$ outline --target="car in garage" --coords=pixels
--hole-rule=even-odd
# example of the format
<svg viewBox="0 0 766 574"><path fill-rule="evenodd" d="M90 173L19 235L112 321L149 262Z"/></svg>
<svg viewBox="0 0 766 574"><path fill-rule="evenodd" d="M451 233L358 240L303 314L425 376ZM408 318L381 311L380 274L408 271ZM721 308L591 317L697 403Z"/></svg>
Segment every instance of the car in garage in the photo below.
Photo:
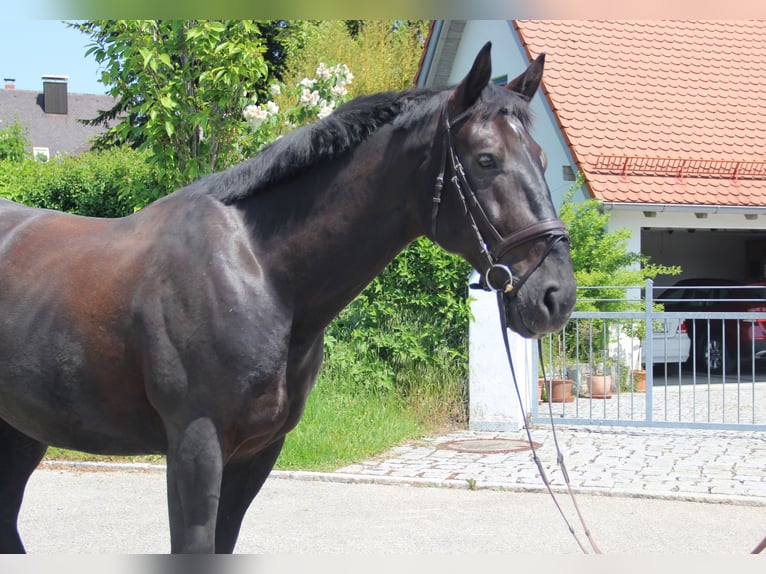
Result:
<svg viewBox="0 0 766 574"><path fill-rule="evenodd" d="M656 365L665 363L678 365L686 363L689 359L691 347L691 340L688 334L685 321L681 319L667 318L660 321L655 321L652 333L652 363Z"/></svg>
<svg viewBox="0 0 766 574"><path fill-rule="evenodd" d="M664 305L665 312L691 312L717 315L686 318L686 327L693 342L692 358L696 363L697 370L716 374L737 372L750 367L752 360L766 357L766 317L738 318L721 316L720 313L766 313L766 283L745 283L727 279L700 278L681 280L661 293L656 300Z"/></svg>

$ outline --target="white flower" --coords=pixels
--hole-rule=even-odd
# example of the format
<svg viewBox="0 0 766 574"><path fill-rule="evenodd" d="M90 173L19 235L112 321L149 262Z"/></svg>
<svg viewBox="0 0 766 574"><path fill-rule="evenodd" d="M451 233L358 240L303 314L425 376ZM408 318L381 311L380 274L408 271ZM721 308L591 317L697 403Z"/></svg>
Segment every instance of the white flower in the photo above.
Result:
<svg viewBox="0 0 766 574"><path fill-rule="evenodd" d="M247 121L250 121L254 116L258 107L254 104L250 104L245 107L243 111L243 115Z"/></svg>
<svg viewBox="0 0 766 574"><path fill-rule="evenodd" d="M277 84L272 84L269 89L272 96L277 96L281 94L281 89L279 85Z"/></svg>
<svg viewBox="0 0 766 574"><path fill-rule="evenodd" d="M266 104L266 110L269 115L277 115L279 112L279 107L276 103L272 101L268 101Z"/></svg>
<svg viewBox="0 0 766 574"><path fill-rule="evenodd" d="M266 110L254 104L249 104L243 111L243 115L246 121L250 124L253 129L256 129L268 118L269 114Z"/></svg>
<svg viewBox="0 0 766 574"><path fill-rule="evenodd" d="M315 107L319 102L320 96L318 90L311 91L307 88L303 88L300 98L300 103L307 107Z"/></svg>
<svg viewBox="0 0 766 574"><path fill-rule="evenodd" d="M297 86L307 88L313 88L316 80L312 79L304 78L304 79L299 82L298 82Z"/></svg>
<svg viewBox="0 0 766 574"><path fill-rule="evenodd" d="M324 62L320 62L316 70L316 75L321 79L325 80L329 80L332 76L334 71L332 68L328 68Z"/></svg>
<svg viewBox="0 0 766 574"><path fill-rule="evenodd" d="M348 94L348 90L344 86L339 84L330 88L330 91L333 96L337 98L342 98Z"/></svg>
<svg viewBox="0 0 766 574"><path fill-rule="evenodd" d="M343 85L351 83L354 77L350 70L346 64L340 64L335 67L335 72L338 77L340 82L342 81Z"/></svg>
<svg viewBox="0 0 766 574"><path fill-rule="evenodd" d="M335 102L329 102L322 100L319 104L318 118L321 119L329 115L333 111L335 106Z"/></svg>

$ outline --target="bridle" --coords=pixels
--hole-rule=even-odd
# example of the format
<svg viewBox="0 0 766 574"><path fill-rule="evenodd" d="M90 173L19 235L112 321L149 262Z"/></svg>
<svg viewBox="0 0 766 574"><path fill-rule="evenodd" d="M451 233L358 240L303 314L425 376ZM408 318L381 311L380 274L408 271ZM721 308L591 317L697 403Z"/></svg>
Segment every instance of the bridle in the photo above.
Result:
<svg viewBox="0 0 766 574"><path fill-rule="evenodd" d="M481 273L481 287L485 289L515 295L530 276L542 263L558 242L569 238L565 225L560 219L546 219L503 237L489 219L469 183L452 141L452 129L470 116L472 108L464 111L450 122L446 103L442 110L442 123L443 139L441 147L441 169L436 179L432 206L431 229L432 237L436 238L445 172L449 166L453 174L451 181L457 192L464 209L464 213L475 236L483 262L482 269L477 270ZM514 276L511 267L499 262L511 249L540 238L547 238L546 247L533 265L520 277Z"/></svg>

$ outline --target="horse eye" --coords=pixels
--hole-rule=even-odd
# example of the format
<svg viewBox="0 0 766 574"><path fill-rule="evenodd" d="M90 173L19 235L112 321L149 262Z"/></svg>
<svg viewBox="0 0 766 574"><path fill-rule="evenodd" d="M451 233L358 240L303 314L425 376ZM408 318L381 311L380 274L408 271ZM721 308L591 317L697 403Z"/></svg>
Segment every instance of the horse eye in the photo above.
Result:
<svg viewBox="0 0 766 574"><path fill-rule="evenodd" d="M481 167L486 168L491 168L495 166L495 161L492 155L488 154L480 154L477 158L477 162Z"/></svg>

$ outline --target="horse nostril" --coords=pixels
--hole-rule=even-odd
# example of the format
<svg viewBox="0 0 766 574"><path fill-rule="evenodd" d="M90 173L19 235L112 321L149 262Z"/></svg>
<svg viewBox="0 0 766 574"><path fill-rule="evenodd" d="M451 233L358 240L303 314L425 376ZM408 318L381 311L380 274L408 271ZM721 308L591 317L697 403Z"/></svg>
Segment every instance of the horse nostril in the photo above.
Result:
<svg viewBox="0 0 766 574"><path fill-rule="evenodd" d="M548 312L548 316L553 319L557 319L563 317L568 317L574 307L574 296L570 297L566 289L561 289L560 285L556 283L551 283L545 290L541 302L541 308Z"/></svg>
<svg viewBox="0 0 766 574"><path fill-rule="evenodd" d="M548 312L548 316L552 318L558 318L564 316L568 316L571 312L574 306L574 299L569 297L566 289L562 290L559 284L553 282L545 289L542 299L542 308Z"/></svg>
<svg viewBox="0 0 766 574"><path fill-rule="evenodd" d="M557 286L553 285L545 289L542 301L544 308L548 311L548 315L552 317L556 316L559 306L558 299L558 292L559 290Z"/></svg>

